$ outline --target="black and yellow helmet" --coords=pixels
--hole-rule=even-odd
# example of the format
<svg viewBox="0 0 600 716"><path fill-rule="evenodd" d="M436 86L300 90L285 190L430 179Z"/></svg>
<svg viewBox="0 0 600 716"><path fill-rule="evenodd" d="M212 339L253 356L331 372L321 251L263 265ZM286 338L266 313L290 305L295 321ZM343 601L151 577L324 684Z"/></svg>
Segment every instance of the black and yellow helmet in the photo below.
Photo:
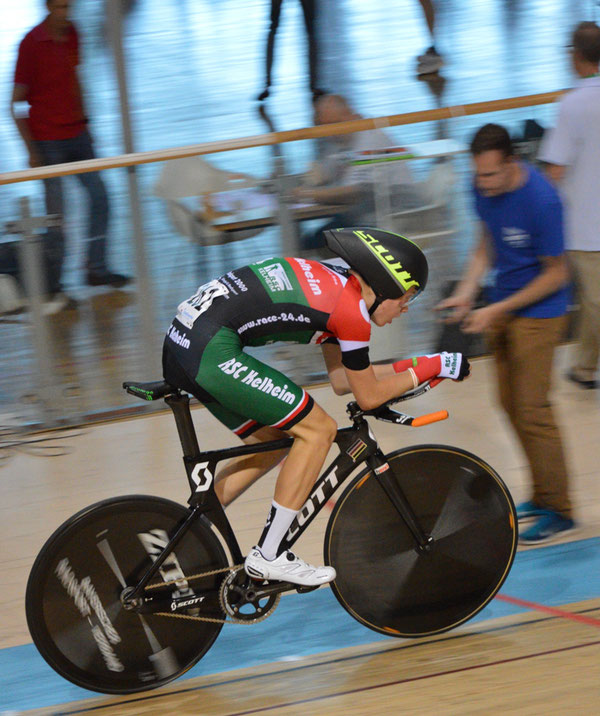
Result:
<svg viewBox="0 0 600 716"><path fill-rule="evenodd" d="M372 228L359 228L353 227L325 231L324 236L329 249L346 261L370 286L378 298L377 305L383 300L399 298L412 287L416 288L416 295L424 290L428 276L428 262L422 251L415 243L404 237L390 232Z"/></svg>

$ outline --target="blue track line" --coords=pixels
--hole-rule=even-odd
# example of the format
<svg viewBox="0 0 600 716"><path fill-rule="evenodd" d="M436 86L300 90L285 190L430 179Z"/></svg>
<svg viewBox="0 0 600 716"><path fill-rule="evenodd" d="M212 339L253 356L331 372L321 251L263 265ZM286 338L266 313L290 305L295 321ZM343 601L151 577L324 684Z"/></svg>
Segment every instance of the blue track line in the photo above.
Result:
<svg viewBox="0 0 600 716"><path fill-rule="evenodd" d="M180 680L280 661L293 661L311 655L391 639L365 628L349 616L337 602L328 588L301 595L290 595L282 599L274 615L268 619L251 627L225 625L216 643L206 656ZM502 590L504 594L552 606L556 606L600 597L600 537L520 552ZM87 699L98 694L80 688L61 678L45 662L32 644L0 650L0 709L4 711L40 708ZM471 621L482 621L522 612L523 608L495 600Z"/></svg>

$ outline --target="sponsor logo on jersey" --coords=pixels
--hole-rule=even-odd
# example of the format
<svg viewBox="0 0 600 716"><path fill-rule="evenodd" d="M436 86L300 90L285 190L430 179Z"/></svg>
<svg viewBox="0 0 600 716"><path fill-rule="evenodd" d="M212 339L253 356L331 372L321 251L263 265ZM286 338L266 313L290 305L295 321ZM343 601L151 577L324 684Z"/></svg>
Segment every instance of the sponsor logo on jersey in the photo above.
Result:
<svg viewBox="0 0 600 716"><path fill-rule="evenodd" d="M290 312L281 312L281 314L265 316L252 320L244 324L237 329L239 335L252 328L273 323L286 322L291 322L310 323L310 319L302 314L296 315Z"/></svg>
<svg viewBox="0 0 600 716"><path fill-rule="evenodd" d="M185 334L181 334L176 327L172 325L168 332L168 337L174 342L178 345L185 349L189 349L190 345L190 341Z"/></svg>
<svg viewBox="0 0 600 716"><path fill-rule="evenodd" d="M531 237L528 232L520 228L514 227L503 227L502 232L502 239L507 244L514 247L518 247L529 246L531 243Z"/></svg>
<svg viewBox="0 0 600 716"><path fill-rule="evenodd" d="M320 283L320 279L316 278L313 272L313 267L306 261L304 259L298 258L297 261L301 269L302 270L311 290L315 296L321 295L322 291L319 285Z"/></svg>
<svg viewBox="0 0 600 716"><path fill-rule="evenodd" d="M245 292L249 290L248 289L245 283L237 276L236 276L234 272L227 272L227 276L235 285L241 292Z"/></svg>
<svg viewBox="0 0 600 716"><path fill-rule="evenodd" d="M411 274L402 266L401 262L394 257L390 252L373 237L365 231L354 231L353 233L358 237L395 278L406 292L413 286L419 288L420 286L419 282L413 279Z"/></svg>
<svg viewBox="0 0 600 716"><path fill-rule="evenodd" d="M288 291L294 289L281 263L274 263L266 266L261 266L258 270L270 292Z"/></svg>
<svg viewBox="0 0 600 716"><path fill-rule="evenodd" d="M282 386L275 384L269 376L260 376L258 372L241 363L235 359L230 359L218 365L222 371L242 383L274 397L288 404L293 404L296 399L295 394L288 390L288 384Z"/></svg>

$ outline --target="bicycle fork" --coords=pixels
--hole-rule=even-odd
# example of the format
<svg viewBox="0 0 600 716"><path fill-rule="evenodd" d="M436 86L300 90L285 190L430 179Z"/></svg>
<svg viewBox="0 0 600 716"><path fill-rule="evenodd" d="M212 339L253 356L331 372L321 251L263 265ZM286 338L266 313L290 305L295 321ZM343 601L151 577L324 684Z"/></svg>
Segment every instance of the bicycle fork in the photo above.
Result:
<svg viewBox="0 0 600 716"><path fill-rule="evenodd" d="M367 458L366 462L391 502L406 524L416 541L416 549L421 553L430 552L433 542L433 538L425 533L421 527L415 514L402 489L394 478L393 471L381 450L378 447L374 454Z"/></svg>

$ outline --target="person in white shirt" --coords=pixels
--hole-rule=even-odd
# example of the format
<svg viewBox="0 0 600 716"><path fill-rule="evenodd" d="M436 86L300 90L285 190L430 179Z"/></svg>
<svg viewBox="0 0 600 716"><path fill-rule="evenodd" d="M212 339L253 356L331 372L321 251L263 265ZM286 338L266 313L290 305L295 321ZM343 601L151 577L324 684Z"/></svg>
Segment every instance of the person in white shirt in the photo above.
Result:
<svg viewBox="0 0 600 716"><path fill-rule="evenodd" d="M566 246L579 293L580 315L578 334L579 346L573 363L567 374L568 378L582 387L590 389L597 388L596 374L600 352L600 77L599 73L600 55L600 27L592 22L582 22L573 30L571 50L573 66L579 80L575 88L563 96L560 102L556 127L545 134L538 157L548 165L547 172L551 179L560 185L564 199L566 214Z"/></svg>

